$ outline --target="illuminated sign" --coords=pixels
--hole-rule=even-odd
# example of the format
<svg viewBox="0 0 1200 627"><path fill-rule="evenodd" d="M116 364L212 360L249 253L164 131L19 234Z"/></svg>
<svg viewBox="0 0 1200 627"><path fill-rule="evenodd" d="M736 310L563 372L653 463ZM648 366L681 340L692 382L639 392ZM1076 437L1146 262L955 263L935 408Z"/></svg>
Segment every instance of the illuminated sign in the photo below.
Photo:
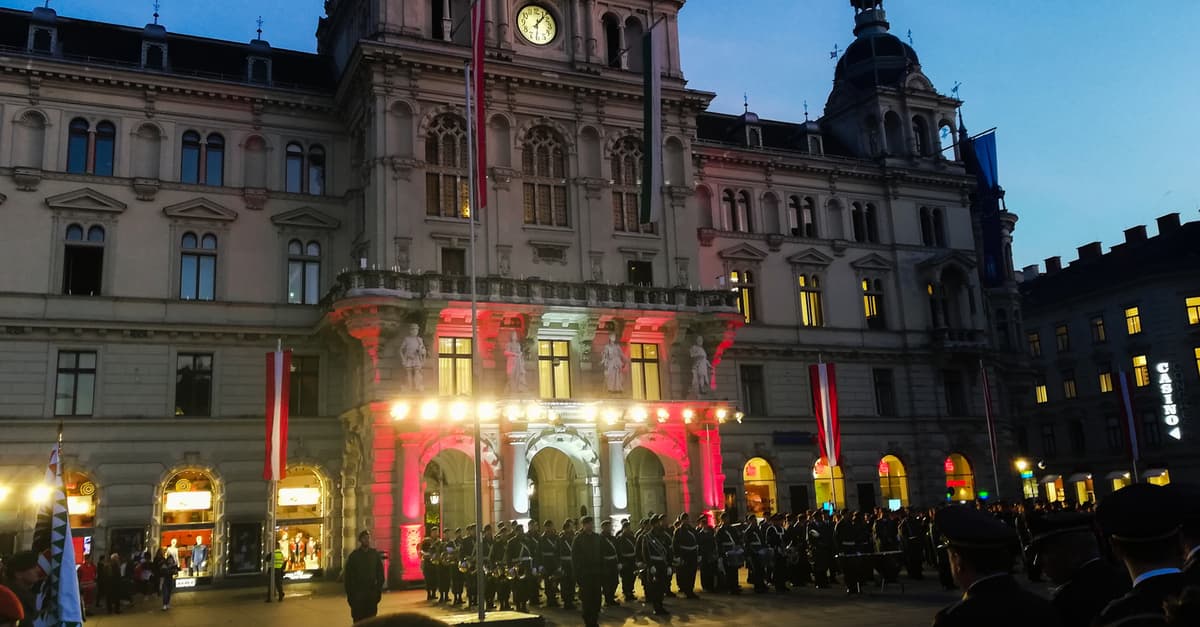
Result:
<svg viewBox="0 0 1200 627"><path fill-rule="evenodd" d="M196 578L192 577L187 577L183 578L177 578L174 584L176 588L194 588L197 582Z"/></svg>
<svg viewBox="0 0 1200 627"><path fill-rule="evenodd" d="M1032 479L1034 476L1033 471L1029 470L1028 470L1020 472L1020 477L1023 479Z"/></svg>
<svg viewBox="0 0 1200 627"><path fill-rule="evenodd" d="M1168 427L1167 434L1177 440L1181 440L1180 418L1178 411L1178 406L1174 398L1173 382L1170 372L1170 365L1166 362L1160 362L1154 366L1158 376L1157 383L1159 387L1163 410L1163 419Z"/></svg>
<svg viewBox="0 0 1200 627"><path fill-rule="evenodd" d="M960 479L956 480L946 480L946 486L949 487L962 488L967 487L968 483L966 479Z"/></svg>
<svg viewBox="0 0 1200 627"><path fill-rule="evenodd" d="M947 457L944 462L944 472L947 474L954 474L955 470L955 465L953 460L951 457Z"/></svg>
<svg viewBox="0 0 1200 627"><path fill-rule="evenodd" d="M902 503L901 499L888 499L888 507L890 511L897 511L902 508Z"/></svg>
<svg viewBox="0 0 1200 627"><path fill-rule="evenodd" d="M878 468L878 474L881 476L886 476L890 474L890 467L887 461L880 461Z"/></svg>
<svg viewBox="0 0 1200 627"><path fill-rule="evenodd" d="M321 495L319 488L280 488L278 491L278 505L286 507L295 506L310 506L319 504Z"/></svg>
<svg viewBox="0 0 1200 627"><path fill-rule="evenodd" d="M67 496L68 511L70 515L89 515L93 513L93 500L91 496Z"/></svg>
<svg viewBox="0 0 1200 627"><path fill-rule="evenodd" d="M208 510L212 508L212 493L209 491L196 491L194 492L168 492L166 495L165 511L197 511Z"/></svg>

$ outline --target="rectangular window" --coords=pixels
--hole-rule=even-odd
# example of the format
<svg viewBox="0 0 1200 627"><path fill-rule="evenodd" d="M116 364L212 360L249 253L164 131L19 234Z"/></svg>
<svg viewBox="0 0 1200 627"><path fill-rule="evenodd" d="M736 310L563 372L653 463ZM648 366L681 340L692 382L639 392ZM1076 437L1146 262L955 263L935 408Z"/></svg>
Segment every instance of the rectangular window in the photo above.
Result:
<svg viewBox="0 0 1200 627"><path fill-rule="evenodd" d="M755 309L756 303L756 297L753 273L746 271L735 271L730 272L730 283L733 289L738 295L738 310L743 315L745 323L749 324L756 321Z"/></svg>
<svg viewBox="0 0 1200 627"><path fill-rule="evenodd" d="M1093 343L1104 343L1107 339L1105 326L1103 316L1095 316L1090 321L1090 329Z"/></svg>
<svg viewBox="0 0 1200 627"><path fill-rule="evenodd" d="M1084 427L1081 421L1076 420L1069 423L1069 436L1072 453L1077 454L1082 454L1086 452L1086 440Z"/></svg>
<svg viewBox="0 0 1200 627"><path fill-rule="evenodd" d="M175 415L180 416L211 416L211 400L213 356L209 354L180 353L177 357L177 368L175 392Z"/></svg>
<svg viewBox="0 0 1200 627"><path fill-rule="evenodd" d="M872 371L877 415L882 416L896 416L896 411L895 392L892 369L875 369Z"/></svg>
<svg viewBox="0 0 1200 627"><path fill-rule="evenodd" d="M197 248L193 249L184 248L181 254L180 277L180 298L184 300L200 300L211 301L215 299L215 284L216 254L208 249Z"/></svg>
<svg viewBox="0 0 1200 627"><path fill-rule="evenodd" d="M824 327L822 303L822 296L819 277L815 275L807 276L802 274L798 278L800 294L800 303L801 325L805 327Z"/></svg>
<svg viewBox="0 0 1200 627"><path fill-rule="evenodd" d="M954 370L944 370L942 373L944 397L948 415L953 416L963 416L967 415L967 403L963 378L961 372Z"/></svg>
<svg viewBox="0 0 1200 627"><path fill-rule="evenodd" d="M97 356L96 352L60 351L58 355L57 374L55 397L55 416L90 416L93 412Z"/></svg>
<svg viewBox="0 0 1200 627"><path fill-rule="evenodd" d="M1044 424L1041 428L1041 433L1043 454L1049 457L1054 457L1057 453L1057 449L1056 436L1053 424Z"/></svg>
<svg viewBox="0 0 1200 627"><path fill-rule="evenodd" d="M443 275L462 276L466 275L466 253L465 249L445 247L441 249L441 267Z"/></svg>
<svg viewBox="0 0 1200 627"><path fill-rule="evenodd" d="M1041 357L1042 352L1039 333L1035 332L1027 334L1030 355L1033 357Z"/></svg>
<svg viewBox="0 0 1200 627"><path fill-rule="evenodd" d="M538 349L539 383L541 397L547 399L569 399L571 395L570 362L569 357L569 342L564 340L538 340Z"/></svg>
<svg viewBox="0 0 1200 627"><path fill-rule="evenodd" d="M657 344L639 343L630 343L630 364L634 398L641 400L661 400L659 365L659 348Z"/></svg>
<svg viewBox="0 0 1200 627"><path fill-rule="evenodd" d="M1161 422L1157 412L1144 412L1141 417L1142 419L1141 432L1140 436L1143 444L1149 448L1160 448L1163 442L1162 435Z"/></svg>
<svg viewBox="0 0 1200 627"><path fill-rule="evenodd" d="M1111 369L1107 364L1102 366L1098 367L1098 372L1099 388L1101 393L1108 393L1113 391L1113 383Z"/></svg>
<svg viewBox="0 0 1200 627"><path fill-rule="evenodd" d="M94 226L89 229L87 241L71 239L73 231L68 229L68 242L64 249L62 293L68 295L101 295L103 260L104 256L103 231L101 227ZM98 242L95 233L99 233Z"/></svg>
<svg viewBox="0 0 1200 627"><path fill-rule="evenodd" d="M293 354L290 367L290 383L289 392L290 414L300 416L315 416L319 415L318 401L319 397L319 356L302 356Z"/></svg>
<svg viewBox="0 0 1200 627"><path fill-rule="evenodd" d="M1194 354L1196 365L1197 371L1197 375L1200 376L1200 347L1194 347Z"/></svg>
<svg viewBox="0 0 1200 627"><path fill-rule="evenodd" d="M886 329L886 322L883 307L882 281L878 279L872 280L862 279L864 313L868 329Z"/></svg>
<svg viewBox="0 0 1200 627"><path fill-rule="evenodd" d="M1109 451L1114 452L1120 451L1125 445L1125 435L1121 421L1117 416L1106 416L1106 438Z"/></svg>
<svg viewBox="0 0 1200 627"><path fill-rule="evenodd" d="M471 338L438 337L438 379L439 395L448 396L470 395L472 390L472 351Z"/></svg>
<svg viewBox="0 0 1200 627"><path fill-rule="evenodd" d="M1186 298L1185 305L1187 310L1188 324L1191 325L1196 325L1200 324L1200 296L1195 297L1190 297Z"/></svg>
<svg viewBox="0 0 1200 627"><path fill-rule="evenodd" d="M1039 376L1035 378L1035 400L1037 404L1043 404L1048 402L1047 384L1044 376Z"/></svg>
<svg viewBox="0 0 1200 627"><path fill-rule="evenodd" d="M1055 333L1057 352L1066 352L1070 350L1070 345L1069 330L1066 324L1056 326Z"/></svg>
<svg viewBox="0 0 1200 627"><path fill-rule="evenodd" d="M1135 385L1138 387L1147 387L1150 383L1150 374L1149 374L1147 358L1144 354L1132 357Z"/></svg>
<svg viewBox="0 0 1200 627"><path fill-rule="evenodd" d="M742 365L739 369L742 394L741 396L745 413L754 416L762 416L766 415L764 378L762 365Z"/></svg>
<svg viewBox="0 0 1200 627"><path fill-rule="evenodd" d="M1075 375L1073 370L1065 370L1061 372L1064 398L1069 399L1074 399L1077 395Z"/></svg>
<svg viewBox="0 0 1200 627"><path fill-rule="evenodd" d="M1128 336L1129 335L1135 335L1142 332L1142 327L1140 319L1139 307L1131 307L1124 310Z"/></svg>
<svg viewBox="0 0 1200 627"><path fill-rule="evenodd" d="M652 263L648 261L627 261L627 281L630 285L645 286L649 286L653 285L653 270Z"/></svg>

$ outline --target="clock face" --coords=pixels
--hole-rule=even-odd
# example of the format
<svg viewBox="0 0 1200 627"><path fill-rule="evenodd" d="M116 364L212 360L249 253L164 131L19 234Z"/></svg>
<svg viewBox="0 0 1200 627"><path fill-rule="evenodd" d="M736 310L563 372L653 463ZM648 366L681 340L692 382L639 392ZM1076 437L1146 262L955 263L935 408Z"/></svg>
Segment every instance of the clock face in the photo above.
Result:
<svg viewBox="0 0 1200 627"><path fill-rule="evenodd" d="M536 5L527 5L518 12L517 19L517 24L519 31L526 40L536 45L547 45L553 41L557 33L557 26L553 16L543 7Z"/></svg>

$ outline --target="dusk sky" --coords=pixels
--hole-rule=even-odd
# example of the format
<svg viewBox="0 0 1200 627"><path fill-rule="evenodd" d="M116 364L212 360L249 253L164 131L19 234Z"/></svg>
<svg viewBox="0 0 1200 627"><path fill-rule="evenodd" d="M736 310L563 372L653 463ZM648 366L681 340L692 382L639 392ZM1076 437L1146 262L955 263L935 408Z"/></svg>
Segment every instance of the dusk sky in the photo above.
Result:
<svg viewBox="0 0 1200 627"><path fill-rule="evenodd" d="M1200 219L1200 159L1190 147L1200 146L1200 118L1195 112L1200 90L1194 63L1200 52L1193 26L1200 21L1200 2L1148 3L1111 0L1080 1L1006 0L886 0L893 33L907 40L909 29L924 70L943 94L960 81L966 123L973 133L997 126L1001 184L1006 188L1008 208L1021 216L1015 238L1016 266L1034 263L1054 254L1073 261L1076 246L1098 239L1107 247L1122 240L1122 230L1136 224L1152 224L1156 216L1177 210L1185 221ZM689 0L681 13L682 59L690 87L719 93L712 110L740 113L745 92L753 110L766 119L802 120L805 99L814 118L820 115L830 88L835 64L829 54L836 44L841 51L852 41L853 10L845 0ZM323 0L209 0L205 2L162 0L161 21L170 31L243 41L253 38L256 16L263 15L264 38L277 47L314 50L316 21L322 13ZM50 4L60 15L139 26L150 20L153 1L55 0ZM0 6L27 9L43 4L29 0L0 0Z"/></svg>

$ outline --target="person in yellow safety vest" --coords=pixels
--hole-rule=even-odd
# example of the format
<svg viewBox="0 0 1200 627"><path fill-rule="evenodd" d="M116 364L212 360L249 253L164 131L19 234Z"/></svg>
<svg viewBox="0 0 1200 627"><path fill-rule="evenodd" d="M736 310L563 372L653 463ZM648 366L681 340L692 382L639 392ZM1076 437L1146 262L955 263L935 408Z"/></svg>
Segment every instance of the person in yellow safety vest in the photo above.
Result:
<svg viewBox="0 0 1200 627"><path fill-rule="evenodd" d="M285 562L283 552L279 548L275 548L272 553L272 576L274 577L276 598L280 603L284 597L282 589ZM268 589L268 595L266 602L271 602L269 588Z"/></svg>

